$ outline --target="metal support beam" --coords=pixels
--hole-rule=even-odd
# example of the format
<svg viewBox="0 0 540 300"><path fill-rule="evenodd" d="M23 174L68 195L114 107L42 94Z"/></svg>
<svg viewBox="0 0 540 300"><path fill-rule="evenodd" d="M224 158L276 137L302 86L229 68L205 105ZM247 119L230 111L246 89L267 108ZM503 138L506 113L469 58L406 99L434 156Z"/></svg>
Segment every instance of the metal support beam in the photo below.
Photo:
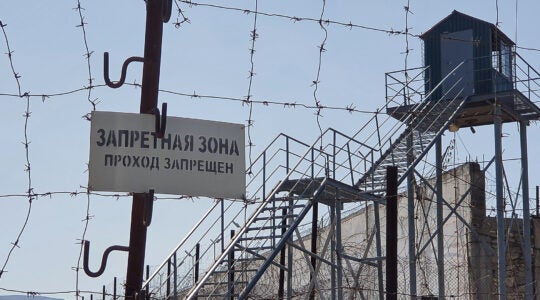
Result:
<svg viewBox="0 0 540 300"><path fill-rule="evenodd" d="M171 263L171 259L169 258L167 262L167 267L166 286L166 299L169 300L171 299Z"/></svg>
<svg viewBox="0 0 540 300"><path fill-rule="evenodd" d="M376 248L376 254L378 258L382 258L382 248L381 244L380 223L379 203L375 202L373 205L376 231L375 230ZM376 265L377 263L378 286L379 300L384 300L384 292L383 271L382 260L378 259Z"/></svg>
<svg viewBox="0 0 540 300"><path fill-rule="evenodd" d="M280 300L284 299L285 289L285 270L280 268L279 273L279 277L278 298ZM287 208L282 208L282 212L281 233L281 237L285 234L287 227ZM286 260L286 247L283 247L283 248L280 253L280 265L285 266Z"/></svg>
<svg viewBox="0 0 540 300"><path fill-rule="evenodd" d="M195 258L194 277L194 284L197 284L199 280L200 259L200 245L198 242L196 245L195 254ZM197 294L196 296L195 294L194 300L197 300L198 298ZM176 260L176 251L174 255L174 256Z"/></svg>
<svg viewBox="0 0 540 300"><path fill-rule="evenodd" d="M497 222L497 235L498 257L498 292L500 300L506 299L506 258L505 217L505 204L503 190L503 172L502 149L502 132L501 109L500 104L495 103L494 125L495 153L496 183L496 206L497 214L496 218Z"/></svg>
<svg viewBox="0 0 540 300"><path fill-rule="evenodd" d="M317 254L317 246L318 224L318 203L314 200L315 202L312 209L312 217L311 240L311 252L315 254ZM316 257L312 256L311 259L311 264L313 268L313 270L315 270L317 262L317 261ZM315 298L315 289L314 285L312 289L311 289L309 298L310 300L314 300ZM310 273L310 281L314 279L313 278L317 275Z"/></svg>
<svg viewBox="0 0 540 300"><path fill-rule="evenodd" d="M414 173L410 171L407 177L407 187L408 209L408 232L409 276L409 287L410 299L412 300L416 299L417 290L416 277L416 261L415 240L416 232L415 228L414 193ZM408 168L411 168L414 161L412 154L413 144L413 136L412 132L407 138L407 149L410 149L408 155L407 153Z"/></svg>
<svg viewBox="0 0 540 300"><path fill-rule="evenodd" d="M386 169L386 299L391 300L397 299L398 275L398 270L397 260L398 258L397 248L398 235L397 237L398 223L397 219L398 217L397 198L398 186L397 188L398 174L398 169L394 166L388 166Z"/></svg>
<svg viewBox="0 0 540 300"><path fill-rule="evenodd" d="M443 208L443 196L442 191L443 187L442 176L443 171L442 160L442 139L440 135L437 139L435 153L436 151L436 206L437 224L437 228L439 231L437 235L437 258L438 280L438 299L444 299L445 295L445 287L444 248L444 241Z"/></svg>
<svg viewBox="0 0 540 300"><path fill-rule="evenodd" d="M258 271L251 279L248 285L240 293L238 297L240 299L246 298L250 293L266 270L272 263L279 251L273 251L271 253L260 267ZM289 226L289 227L282 239L278 243L276 246L276 249L282 249L290 238L291 238L295 230L300 223L307 214L310 209L312 208L313 202L310 200L305 206L299 214ZM320 196L324 189L326 185L326 178L317 189L314 194L313 199L315 199ZM289 269L289 273L292 271Z"/></svg>
<svg viewBox="0 0 540 300"><path fill-rule="evenodd" d="M149 298L149 287L147 284L145 290L145 295L144 299L147 300L149 300L150 296ZM150 269L149 265L146 265L146 280L148 280L150 275Z"/></svg>
<svg viewBox="0 0 540 300"><path fill-rule="evenodd" d="M225 211L224 200L222 199L220 199L220 206L221 210L220 221L220 226L221 234L220 232L221 251L223 254L225 247Z"/></svg>
<svg viewBox="0 0 540 300"><path fill-rule="evenodd" d="M228 263L228 271L229 269L228 278L228 291L230 300L234 300L235 298L235 253L234 248L232 248L229 254ZM235 230L231 230L230 233L231 240L234 238L235 234Z"/></svg>
<svg viewBox="0 0 540 300"><path fill-rule="evenodd" d="M292 297L292 286L293 264L293 251L292 242L293 240L292 235L287 239L288 248L287 246L287 271L288 269L287 276L287 299L291 299ZM294 210L293 205L294 205L292 196L289 199L289 221L288 225L293 224L294 220L293 214ZM281 236L285 237L285 233ZM288 139L287 141L287 147L288 145ZM288 162L288 156L287 158L287 164Z"/></svg>
<svg viewBox="0 0 540 300"><path fill-rule="evenodd" d="M336 212L336 235L335 233L336 239L336 247L337 277L337 299L343 299L343 270L342 261L343 247L341 237L341 212L342 206L340 201L336 200L335 210Z"/></svg>
<svg viewBox="0 0 540 300"><path fill-rule="evenodd" d="M330 268L331 272L330 274L331 276L331 299L336 299L336 259L334 254L336 253L336 241L335 234L333 234L335 235L330 237L330 250L331 256L330 254L331 264ZM334 207L330 207L330 225L331 227L335 227L336 218L335 209ZM335 233L335 229L333 232Z"/></svg>
<svg viewBox="0 0 540 300"><path fill-rule="evenodd" d="M174 299L177 300L178 298L178 284L177 279L178 277L177 270L178 272L177 257L176 251L173 256L173 267L174 265L173 274L173 295ZM196 298L195 300L197 300Z"/></svg>
<svg viewBox="0 0 540 300"><path fill-rule="evenodd" d="M531 227L530 216L529 193L528 163L527 136L527 125L523 120L520 124L521 158L522 173L521 175L522 179L523 207L523 236L524 240L523 247L523 252L525 268L525 299L532 299L534 294L533 286L533 282L531 254Z"/></svg>

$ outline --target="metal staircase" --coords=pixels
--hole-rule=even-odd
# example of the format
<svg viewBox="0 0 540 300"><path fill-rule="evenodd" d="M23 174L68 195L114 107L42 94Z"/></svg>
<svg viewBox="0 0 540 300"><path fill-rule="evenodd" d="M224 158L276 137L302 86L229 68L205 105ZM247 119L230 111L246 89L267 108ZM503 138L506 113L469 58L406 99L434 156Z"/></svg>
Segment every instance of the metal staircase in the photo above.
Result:
<svg viewBox="0 0 540 300"><path fill-rule="evenodd" d="M344 203L355 206L357 210L374 201L378 202L385 193L385 169L389 164L398 166L400 184L421 160L446 129L468 98L461 96L435 101L429 100L432 92L439 89L445 78L439 85L421 95L420 100L404 106L405 111L390 108L388 99L385 114L377 114L353 135L349 136L333 129L328 129L311 145L283 134L275 138L254 161L247 171L249 176L246 199L242 201L216 200L216 202L170 254L161 265L148 275L141 292L153 299L178 298L235 298L242 299L259 296L268 298L269 290L276 298L279 292L275 290L276 282L266 281L266 286L256 287L269 269L282 274L292 272L291 265L285 263L285 246L295 244L299 238L299 228L310 222L306 216L316 202L340 208ZM408 80L391 98L406 94L412 100ZM453 90L452 95L460 95Z"/></svg>
<svg viewBox="0 0 540 300"><path fill-rule="evenodd" d="M286 242L292 235L293 231L307 214L316 198L321 194L326 182L324 180L318 183L313 180L303 192L297 197L271 198L263 203L244 227L232 237L231 241L225 251L210 268L201 281L188 292L185 297L189 299L197 296L206 298L211 297L226 298L245 296L252 290L258 279L271 263L286 271L287 266L273 260L283 248Z"/></svg>
<svg viewBox="0 0 540 300"><path fill-rule="evenodd" d="M415 166L415 161L420 160L427 151L431 148L433 141L443 133L452 121L456 113L461 109L465 102L465 97L456 97L448 100L430 101L426 101L413 106L414 110L403 121L410 124L395 140L390 142L391 146L386 150L372 166L369 171L362 176L355 186L374 194L382 196L386 187L385 179L387 166L398 166L398 176L403 182L403 176L408 170L410 165Z"/></svg>

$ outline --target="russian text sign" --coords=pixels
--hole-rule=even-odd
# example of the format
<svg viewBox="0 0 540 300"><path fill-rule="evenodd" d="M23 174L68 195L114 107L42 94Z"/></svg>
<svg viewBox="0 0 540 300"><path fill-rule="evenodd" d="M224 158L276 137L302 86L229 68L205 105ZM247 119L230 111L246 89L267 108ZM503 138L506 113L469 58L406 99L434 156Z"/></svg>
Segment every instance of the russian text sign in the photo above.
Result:
<svg viewBox="0 0 540 300"><path fill-rule="evenodd" d="M245 194L245 166L244 125L229 123L174 117L167 117L167 126L164 138L157 138L155 134L155 116L146 114L140 114L94 111L92 115L90 141L89 180L89 189L96 191L129 192L144 193L152 189L157 193L224 198L243 198Z"/></svg>

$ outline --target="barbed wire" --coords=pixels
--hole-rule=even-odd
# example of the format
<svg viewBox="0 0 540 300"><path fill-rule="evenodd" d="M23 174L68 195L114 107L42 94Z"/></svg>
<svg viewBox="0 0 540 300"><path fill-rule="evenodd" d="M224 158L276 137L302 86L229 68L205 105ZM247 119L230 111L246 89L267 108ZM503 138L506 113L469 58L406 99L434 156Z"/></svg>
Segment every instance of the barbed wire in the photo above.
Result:
<svg viewBox="0 0 540 300"><path fill-rule="evenodd" d="M94 52L89 50L88 42L87 37L86 28L87 22L86 24L85 19L83 13L82 13L84 9L81 5L80 0L77 0L77 6L73 9L77 11L80 21L80 24L76 25L77 28L81 28L82 33L83 37L83 40L85 51L84 57L86 58L88 77L88 86L86 90L88 91L87 100L92 106L92 110L95 110L99 99L92 99L92 94L94 79L92 75L91 61L91 57Z"/></svg>
<svg viewBox="0 0 540 300"><path fill-rule="evenodd" d="M255 100L252 98L249 103L266 107L273 106L279 106L282 108L303 108L309 110L319 109L324 110L342 111L349 113L355 113L375 115L387 114L386 112L382 111L360 110L352 103L345 106L337 106L319 105L319 107L294 100L283 101L277 100ZM171 95L180 96L193 99L218 100L238 102L239 104L245 103L245 98L220 95L213 95L194 92L190 93L170 90L168 89L160 89L160 93L166 93ZM27 94L28 97L33 98L39 98L43 101L45 101L55 97L64 96L86 91L89 87L84 87L69 90L51 93L38 93L40 94L31 93ZM9 93L0 93L0 96L11 97L19 97L18 95ZM131 83L125 83L125 85L129 85L134 87L141 88L141 84L135 82ZM105 83L92 86L93 90L106 87ZM89 115L86 115L85 118L89 119Z"/></svg>
<svg viewBox="0 0 540 300"><path fill-rule="evenodd" d="M128 197L132 196L128 193L124 194L106 194L94 192L76 191L49 191L51 192L33 193L32 196L33 198L49 197L49 198L56 195L68 195L72 197L74 197L83 194L87 194L87 193L95 196L108 197L116 198L118 199L122 197ZM0 195L0 198L10 198L23 197L27 197L27 194L2 194L4 195Z"/></svg>
<svg viewBox="0 0 540 300"><path fill-rule="evenodd" d="M183 11L178 3L178 0L175 0L175 4L177 8L177 17L176 21L172 23L176 28L180 28L184 23L191 23L190 19L185 16Z"/></svg>
<svg viewBox="0 0 540 300"><path fill-rule="evenodd" d="M6 55L8 56L11 70L17 85L18 94L17 95L18 97L22 97L21 86L19 78L21 77L15 70L12 56L14 51L12 50L11 49L9 41L5 27L7 27L7 24L3 23L0 19L0 29L1 27L3 33L7 51Z"/></svg>
<svg viewBox="0 0 540 300"><path fill-rule="evenodd" d="M39 198L52 198L53 196L57 196L66 195L72 197L76 197L80 195L89 195L98 197L109 198L113 198L117 200L121 198L130 198L134 194L130 193L121 194L115 193L116 194L102 193L89 191L87 187L80 187L86 189L86 191L54 191L38 193L32 193L31 195L36 201ZM190 196L182 195L177 196L156 196L154 200L169 200L198 199L199 197ZM0 194L0 198L24 198L29 196L26 194Z"/></svg>
<svg viewBox="0 0 540 300"><path fill-rule="evenodd" d="M24 116L25 120L24 129L24 139L23 144L25 148L25 158L26 162L25 167L25 171L27 174L27 192L25 196L28 200L28 207L24 221L19 232L15 241L13 242L2 267L0 271L0 279L6 271L6 267L8 263L15 248L19 248L19 243L22 236L28 224L32 210L32 204L34 199L33 194L32 182L30 161L29 158L29 145L30 143L28 137L28 120L30 116L29 106L30 102L28 95L27 97L26 106L26 110Z"/></svg>
<svg viewBox="0 0 540 300"><path fill-rule="evenodd" d="M103 293L103 291L94 291L88 290L74 291L70 290L52 291L37 291L12 289L0 287L0 291L1 291L26 295L28 297L32 297L44 295L55 295L72 294L77 295L78 293L102 295L109 296L113 296L113 294L107 293Z"/></svg>
<svg viewBox="0 0 540 300"><path fill-rule="evenodd" d="M23 140L25 163L25 171L27 174L27 190L25 194L28 201L28 206L25 218L23 224L20 229L14 242L13 241L9 251L0 270L0 279L6 271L6 268L15 249L19 247L20 240L28 224L32 210L33 193L29 147L28 125L31 114L30 109L30 98L27 93L22 93L20 80L21 76L15 71L13 60L13 50L11 49L7 33L5 29L8 26L0 21L0 27L2 30L7 50L7 54L12 73L16 82L18 91L18 98L26 98L26 107L23 115L24 121L24 140Z"/></svg>
<svg viewBox="0 0 540 300"><path fill-rule="evenodd" d="M89 224L89 220L93 217L91 216L90 215L90 194L87 189L86 196L87 194L86 205L86 214L85 218L81 220L84 223L83 228L84 226L83 232L81 238L78 243L80 243L79 255L78 256L76 268L75 266L74 269L76 273L76 298L78 299L80 295L79 290L79 281L80 267L83 254L84 244L85 239L86 241L86 235L88 228Z"/></svg>
<svg viewBox="0 0 540 300"><path fill-rule="evenodd" d="M404 35L406 34L415 37L420 37L420 35L418 34L407 33L399 30L379 28L375 27L356 24L349 22L348 23L329 19L325 19L327 20L322 20L325 24L330 25L338 25L350 29L361 29L379 32L388 34L393 35ZM194 7L199 6L239 12L245 14L255 13L252 10L243 8L213 4L192 1L190 0L176 0L182 2ZM317 19L309 17L299 17L276 13L271 13L259 11L257 13L262 16L280 18L286 19L295 22L311 22L319 24L321 19Z"/></svg>
<svg viewBox="0 0 540 300"><path fill-rule="evenodd" d="M315 116L316 114L316 123L318 128L322 137L323 133L322 127L320 122L321 114L322 107L321 102L318 98L318 91L319 87L322 64L322 58L323 54L326 50L325 46L328 38L328 31L324 25L328 23L323 22L324 15L326 6L326 0L322 0L322 4L319 22L318 22L320 27L323 32L323 39L320 45L318 46L319 50L317 69L316 77L314 81L312 82L314 87L313 94L314 101L316 109ZM321 138L320 143L321 150L323 146L323 142Z"/></svg>
<svg viewBox="0 0 540 300"><path fill-rule="evenodd" d="M59 92L49 93L45 93L37 94L28 92L24 95L33 98L37 98L35 97L41 98L42 102L44 102L48 99L54 97L65 96L78 93L78 92L82 92L86 91L91 88L94 89L99 88L106 87L106 84L100 84L98 85L94 85L91 87L85 86L78 88ZM22 97L17 94L9 93L0 93L0 96L11 97Z"/></svg>
<svg viewBox="0 0 540 300"><path fill-rule="evenodd" d="M374 115L381 114L386 114L385 112L364 110L357 109L353 103L346 106L333 106L321 105L317 106L304 103L293 100L286 101L272 100L254 100L253 97L250 101L251 104L261 105L266 107L271 106L279 106L283 108L289 108L293 109L298 107L310 110L318 109L325 110L329 110L342 111L350 113L358 113ZM219 100L237 102L241 104L245 103L245 98L225 96L203 94L195 92L190 93L174 91L166 89L160 89L161 92L173 95L186 97L194 99ZM140 88L142 86L137 83L124 83L126 84Z"/></svg>
<svg viewBox="0 0 540 300"><path fill-rule="evenodd" d="M404 69L408 71L408 62L409 54L411 50L409 47L409 35L405 34L405 47L404 56L405 54L404 63ZM405 17L405 27L404 32L407 33L409 32L409 14L413 14L412 13L410 9L410 2L411 1L407 0L407 2L405 6L404 5ZM405 78L405 87L409 87L409 76L407 71L404 72ZM407 88L406 92L405 90L407 102L406 104L409 104L410 100L410 93L409 88Z"/></svg>
<svg viewBox="0 0 540 300"><path fill-rule="evenodd" d="M247 126L248 146L248 153L249 165L252 166L252 149L254 145L252 138L251 131L254 125L254 121L252 117L253 111L253 105L251 101L251 93L253 81L254 74L254 65L255 43L259 35L257 29L258 4L258 0L255 0L255 10L254 15L253 28L250 32L250 39L251 45L249 50L250 58L249 82L247 94L245 98L245 102L249 107L249 111L247 123L246 128ZM251 174L251 167L248 171L248 174Z"/></svg>
<svg viewBox="0 0 540 300"><path fill-rule="evenodd" d="M78 14L80 22L76 27L81 29L83 40L82 38L85 51L84 57L86 58L88 81L88 86L86 87L87 95L87 100L91 106L91 111L95 111L99 99L92 99L92 93L94 86L94 79L92 75L91 58L93 51L89 50L86 28L87 23L83 14L83 8L80 0L77 0L77 5L74 9ZM76 266L73 268L75 272L76 297L78 300L80 296L79 291L79 279L84 246L84 242L88 228L90 219L93 218L90 215L90 204L91 198L88 188L86 191L86 205L85 216L82 221L84 223L82 235L78 243L80 242L79 253ZM88 113L82 118L88 119Z"/></svg>

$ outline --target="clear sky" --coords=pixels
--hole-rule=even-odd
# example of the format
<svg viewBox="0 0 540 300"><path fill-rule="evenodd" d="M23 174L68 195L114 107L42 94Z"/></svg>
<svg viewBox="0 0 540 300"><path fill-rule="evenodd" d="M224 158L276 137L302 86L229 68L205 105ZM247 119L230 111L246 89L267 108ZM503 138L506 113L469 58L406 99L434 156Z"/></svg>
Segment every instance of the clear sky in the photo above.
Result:
<svg viewBox="0 0 540 300"><path fill-rule="evenodd" d="M27 217L29 202L25 195L30 187L34 193L55 193L34 198L27 225L9 259L0 280L0 295L12 294L16 291L57 292L76 290L77 274L74 270L79 257L79 241L83 235L88 201L90 218L85 236L92 244L90 257L92 269L96 269L103 250L112 245L128 245L131 199L123 194L119 198L86 194L90 123L83 117L93 109L92 100L99 111L139 112L140 89L127 85L115 90L103 85L103 52L110 52L112 80L119 78L121 64L129 56L143 56L145 16L145 6L143 0L79 0L83 10L77 10L78 1L31 0L1 0L0 16L12 52L9 60L6 39L0 34L0 128L2 140L0 163L0 268L4 263ZM373 114L345 111L345 107L354 107L359 111L373 112L385 103L385 72L404 69L406 59L409 67L422 66L422 41L416 36L408 36L409 55L405 55L408 43L405 36L384 31L403 31L407 22L411 35L419 35L455 10L494 23L498 20L500 28L522 48L540 49L538 38L540 1L455 0L377 1L328 0L325 5L323 19L373 28L349 27L333 23L326 26L327 39L320 63L319 83L316 96L321 105L343 108L338 110L322 109L321 128L331 127L353 134ZM164 25L161 89L180 93L218 96L216 99L196 98L160 92L160 102L168 101L169 115L246 124L250 118L249 107L241 102L221 99L227 97L242 99L248 94L251 65L251 32L254 26L254 14L200 5L191 5L178 1L170 23ZM278 16L258 15L251 90L252 100L315 105L313 81L317 78L320 46L326 34L318 23L305 18L320 19L324 1L312 0L258 0L258 10L263 13L299 17L301 22ZM146 262L151 265L158 265L211 203L211 199L202 198L190 200L158 199L154 205L153 223L149 229ZM257 155L278 133L283 132L311 143L319 133L316 110L295 106L254 104L252 114L253 155ZM493 153L493 127L486 126L473 135L468 129L445 135L445 142L456 139L456 153L458 161L490 159ZM124 253L113 253L104 275L93 280L80 271L79 290L101 291L101 285L111 285L114 276L124 278L127 258ZM539 163L534 150L540 147L538 126L534 124L528 130L531 188L540 183ZM516 124L506 124L504 128L505 158L519 157L519 136ZM255 0L219 1L205 0L197 3L216 4L255 11ZM540 51L519 49L519 53L536 69L540 69ZM142 66L136 63L129 66L127 82L141 83ZM89 86L89 76L97 87L51 97L13 97L20 92L34 95L62 94ZM507 172L514 174L508 185L515 189L519 185L518 166L509 161ZM177 4L189 21L175 27ZM83 28L90 56L88 65ZM84 27L77 27L81 22L79 12L84 17ZM11 66L21 78L15 80ZM74 298L74 293L67 293L64 298ZM24 146L26 135L28 143L27 152ZM24 171L29 161L30 172Z"/></svg>

